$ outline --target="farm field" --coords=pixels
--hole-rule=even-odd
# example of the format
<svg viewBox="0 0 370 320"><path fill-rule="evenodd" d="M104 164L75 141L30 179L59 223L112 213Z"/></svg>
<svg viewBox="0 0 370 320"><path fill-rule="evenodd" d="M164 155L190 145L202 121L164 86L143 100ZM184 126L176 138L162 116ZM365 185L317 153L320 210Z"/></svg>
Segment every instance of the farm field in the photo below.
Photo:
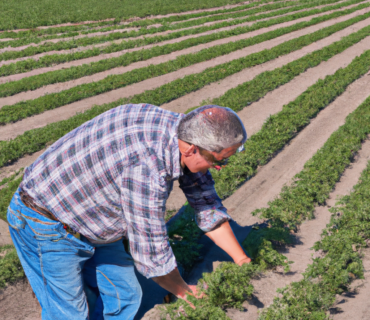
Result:
<svg viewBox="0 0 370 320"><path fill-rule="evenodd" d="M215 104L231 108L241 117L248 134L245 151L232 157L227 167L212 171L217 191L235 222L233 226L236 236L253 260L251 264L238 267L200 232L192 218L193 213L179 187L175 186L167 202L166 217L171 245L189 283L207 283L206 297L195 301L195 311L181 301L154 307L163 300L163 292L145 288L148 282L142 282L144 297L137 319L158 320L163 316L167 319L254 319L264 320L287 319L369 319L370 269L370 138L370 0L271 0L235 2L217 1L186 1L176 8L170 0L140 7L133 0L126 12L116 7L113 0L100 10L77 10L74 17L55 12L55 19L47 16L48 6L43 5L23 14L32 18L28 24L20 19L9 20L0 14L0 142L0 313L4 320L22 319L41 320L40 309L24 276L7 230L6 210L10 200L21 180L23 171L56 140L83 123L110 109L126 103L150 103L171 111L185 113L203 104ZM67 4L70 10L83 5L80 0ZM28 4L27 0L18 0L20 6Z"/></svg>

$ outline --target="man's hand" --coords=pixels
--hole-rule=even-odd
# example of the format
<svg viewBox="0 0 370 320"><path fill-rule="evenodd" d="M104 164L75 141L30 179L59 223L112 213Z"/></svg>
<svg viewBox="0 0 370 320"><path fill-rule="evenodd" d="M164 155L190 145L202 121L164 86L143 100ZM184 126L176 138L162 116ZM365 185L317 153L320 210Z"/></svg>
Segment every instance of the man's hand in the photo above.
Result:
<svg viewBox="0 0 370 320"><path fill-rule="evenodd" d="M239 266L243 266L241 265L245 264L249 263L253 260L251 259L247 256L246 256L237 262L235 263L238 264Z"/></svg>
<svg viewBox="0 0 370 320"><path fill-rule="evenodd" d="M181 276L177 268L168 274L163 276L157 277L152 278L154 282L155 282L163 288L175 295L177 297L184 300L194 309L196 309L194 305L185 298L187 294L191 295L197 298L201 298L204 294L199 295L197 290L196 285L187 285Z"/></svg>

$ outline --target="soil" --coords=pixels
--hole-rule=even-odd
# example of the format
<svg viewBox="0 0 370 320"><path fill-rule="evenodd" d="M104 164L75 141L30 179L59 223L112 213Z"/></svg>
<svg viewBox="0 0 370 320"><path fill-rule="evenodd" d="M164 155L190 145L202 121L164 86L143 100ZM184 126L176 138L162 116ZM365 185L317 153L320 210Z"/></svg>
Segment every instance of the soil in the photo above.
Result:
<svg viewBox="0 0 370 320"><path fill-rule="evenodd" d="M17 284L9 286L4 289L0 289L0 312L2 320L41 320L41 308L37 300L33 295L33 292L26 278L25 280L19 281Z"/></svg>
<svg viewBox="0 0 370 320"><path fill-rule="evenodd" d="M8 224L4 221L0 219L0 246L2 246L8 244L12 244L12 242L9 231L8 226ZM1 305L1 301L0 303Z"/></svg>

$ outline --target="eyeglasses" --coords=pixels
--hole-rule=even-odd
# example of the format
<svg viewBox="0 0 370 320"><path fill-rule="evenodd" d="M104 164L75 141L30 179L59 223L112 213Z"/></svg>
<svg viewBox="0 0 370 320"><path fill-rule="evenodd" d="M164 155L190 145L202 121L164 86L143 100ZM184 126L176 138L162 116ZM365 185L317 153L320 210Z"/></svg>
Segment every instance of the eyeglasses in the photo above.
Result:
<svg viewBox="0 0 370 320"><path fill-rule="evenodd" d="M221 167L227 165L228 161L229 161L230 157L220 160L215 159L215 157L210 153L206 150L198 146L199 151L202 156L209 164L213 166L217 166ZM242 145L237 149L236 153L238 153L244 151L244 145Z"/></svg>

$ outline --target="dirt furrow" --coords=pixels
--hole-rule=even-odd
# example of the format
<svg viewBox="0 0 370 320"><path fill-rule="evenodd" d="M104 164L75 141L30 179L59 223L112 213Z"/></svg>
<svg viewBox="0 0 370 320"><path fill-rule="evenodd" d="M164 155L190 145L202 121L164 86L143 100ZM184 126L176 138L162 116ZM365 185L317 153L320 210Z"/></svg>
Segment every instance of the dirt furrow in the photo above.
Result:
<svg viewBox="0 0 370 320"><path fill-rule="evenodd" d="M98 81L112 75L117 75L139 68L148 66L151 64L158 64L167 61L172 60L180 55L193 52L192 48L187 49L161 56L131 64L128 66L111 69L106 71L66 82L53 84L31 91L24 92L8 97L0 98L0 108L6 105L11 105L21 101L35 99L49 93L54 93L69 89L79 85ZM330 20L314 26L293 32L271 40L233 52L229 54L207 61L193 65L196 67L195 72L201 72L206 68L227 62L262 50L271 48L286 41L300 36L304 34L308 34L321 29L326 26L332 25L338 22L338 20ZM339 32L341 37L349 34L357 30L357 24ZM370 22L370 18L358 24L362 26ZM191 66L183 69L185 74L190 74L185 71ZM346 17L342 17L342 20L352 18L348 16ZM207 45L202 45L202 47L210 47L210 44ZM364 10L370 11L370 7ZM244 37L244 39L248 37L247 33ZM237 39L243 39L239 35ZM340 39L337 34L336 39ZM182 73L180 69L177 73ZM225 38L223 42L227 42Z"/></svg>
<svg viewBox="0 0 370 320"><path fill-rule="evenodd" d="M293 247L286 248L283 253L290 260L295 262L291 266L291 271L286 274L277 273L272 271L265 274L261 279L251 281L255 289L255 294L259 302L259 307L267 307L273 302L273 298L276 296L276 290L285 286L294 281L299 281L303 278L302 274L312 261L312 257L320 257L320 252L316 253L311 249L315 243L321 239L321 233L330 220L331 214L328 209L335 204L337 197L349 194L355 184L357 184L361 173L365 169L370 158L370 140L368 139L363 144L353 164L347 168L335 188L331 193L326 206L320 206L316 208L314 213L315 219L307 221L302 224L297 236L300 242ZM250 320L257 319L257 306L244 303L248 312L242 312L235 310L230 310L228 316L233 320L243 319L247 315ZM345 318L339 314L333 319L368 319L368 317L363 318L354 306L350 309L348 302L348 307L352 312L352 317L348 318L349 314ZM363 310L369 310L369 304L363 300L355 298L352 302L360 304ZM303 149L292 146L293 153L296 154ZM268 180L265 183L274 186L270 189L275 189L274 181ZM294 161L284 164L284 168L295 164ZM314 141L319 135L313 137L307 136L306 139ZM352 112L359 104L360 98L351 109ZM348 95L346 103L353 102ZM368 87L370 82L367 76L366 82ZM335 117L336 113L332 111L331 115ZM320 126L320 130L324 130L325 126ZM312 149L307 152L313 155ZM333 123L336 120L331 121L329 116L329 122ZM342 125L343 123L342 119L338 119ZM359 94L352 92L356 97ZM357 90L352 87L351 91ZM370 94L368 89L366 94ZM337 307L345 306L341 304ZM246 207L244 202L244 211ZM345 110L345 106L341 109ZM286 172L282 174L286 176ZM349 94L348 91L344 94ZM263 194L262 191L258 194Z"/></svg>
<svg viewBox="0 0 370 320"><path fill-rule="evenodd" d="M52 51L37 54L31 57L24 57L11 60L0 61L0 67L7 64L13 63L30 59L38 60L40 58L44 56L55 54L65 54L84 51L95 48L100 48L108 46L111 44L119 44L128 40L114 40L114 41L93 45L86 46L68 50ZM190 35L154 44L126 50L120 51L121 54L125 52L135 51L147 48L150 48L157 45L163 45L165 44L179 42L190 38L194 38L223 31L230 30L240 27L252 25L257 22L246 22L237 25L226 27L221 28L217 29L194 35ZM315 17L319 17L325 15L335 12L345 10L357 6L357 4L349 6L339 9L333 10L288 22L289 25L303 21L308 21ZM194 26L187 28L162 32L151 35L144 35L147 37L152 37L160 35L164 35L175 32L195 28ZM256 21L258 22L267 20L287 16L295 13L290 13L282 15L271 18L267 18ZM144 36L140 36L135 38L130 38L130 40L140 39L144 38ZM94 61L100 60L99 57L93 57ZM271 27L275 27L285 25L285 23ZM306 11L310 9L306 9L301 11ZM370 2L368 0L364 2Z"/></svg>

